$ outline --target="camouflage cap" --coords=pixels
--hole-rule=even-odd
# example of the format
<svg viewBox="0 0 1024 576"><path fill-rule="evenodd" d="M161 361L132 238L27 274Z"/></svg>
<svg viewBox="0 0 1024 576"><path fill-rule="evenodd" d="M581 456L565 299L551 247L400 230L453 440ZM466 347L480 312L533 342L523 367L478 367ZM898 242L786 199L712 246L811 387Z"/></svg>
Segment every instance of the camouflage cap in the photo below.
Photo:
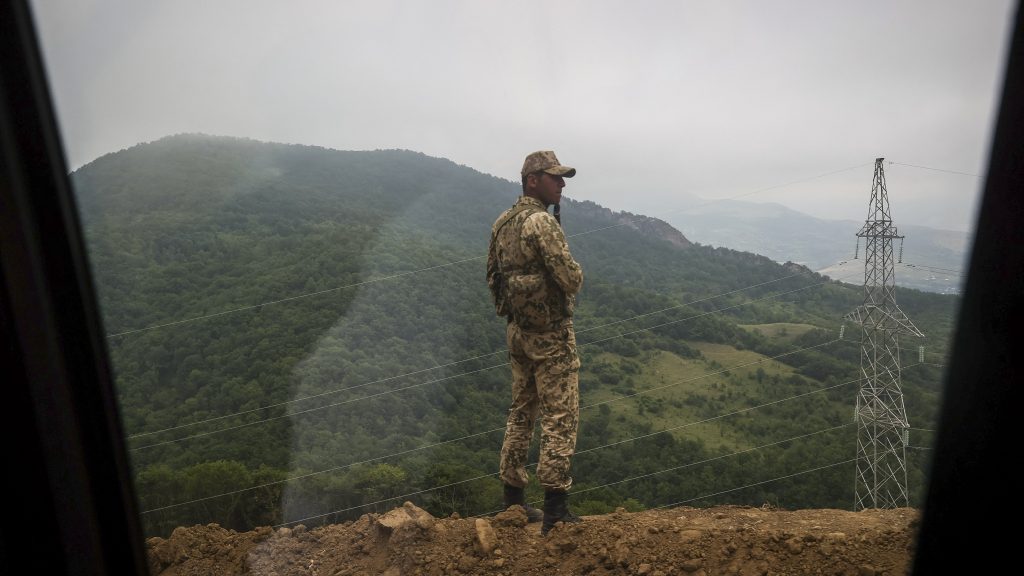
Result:
<svg viewBox="0 0 1024 576"><path fill-rule="evenodd" d="M521 176L536 172L543 171L549 174L563 176L569 178L573 177L576 173L576 169L571 167L561 165L553 151L537 151L528 155L525 160L521 172Z"/></svg>

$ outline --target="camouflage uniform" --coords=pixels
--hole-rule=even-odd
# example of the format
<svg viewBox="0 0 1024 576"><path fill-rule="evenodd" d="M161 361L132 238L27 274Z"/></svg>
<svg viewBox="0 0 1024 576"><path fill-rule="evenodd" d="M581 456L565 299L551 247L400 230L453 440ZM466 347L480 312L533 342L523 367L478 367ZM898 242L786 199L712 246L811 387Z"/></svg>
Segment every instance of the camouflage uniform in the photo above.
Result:
<svg viewBox="0 0 1024 576"><path fill-rule="evenodd" d="M567 490L571 484L570 459L574 452L579 418L578 370L580 365L572 320L575 298L584 280L581 268L571 255L561 226L539 200L524 195L494 223L487 265L487 277L499 313L508 316L507 338L512 374L512 397L501 454L500 477L506 484L519 487L527 485L526 459L537 417L541 418L541 441L537 477L544 490ZM504 277L507 287L507 309L500 306L497 286L499 273ZM520 211L498 229L503 220L516 209Z"/></svg>

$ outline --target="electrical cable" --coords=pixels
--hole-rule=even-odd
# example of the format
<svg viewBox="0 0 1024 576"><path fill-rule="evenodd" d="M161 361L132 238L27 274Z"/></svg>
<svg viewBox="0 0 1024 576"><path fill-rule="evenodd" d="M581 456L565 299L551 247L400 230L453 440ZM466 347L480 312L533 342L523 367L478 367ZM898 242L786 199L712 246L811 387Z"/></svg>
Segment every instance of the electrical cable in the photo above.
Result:
<svg viewBox="0 0 1024 576"><path fill-rule="evenodd" d="M941 172L960 175L981 178L982 176L978 174L950 170L917 165L897 162L890 161L889 165L898 165L922 169Z"/></svg>
<svg viewBox="0 0 1024 576"><path fill-rule="evenodd" d="M505 426L492 429L437 443L331 468L242 489L143 511L142 514L178 507L276 485L340 470L361 464L377 461L471 438L505 430ZM819 389L719 416L659 431L655 434L674 430L692 425L699 425L719 418L747 412L760 407L771 405L806 396L810 394L825 391L859 381L864 379L861 378ZM733 366L692 378L679 381L672 384L647 390L642 393L655 391L714 376L733 369L776 359L783 356L804 351L812 346L756 361ZM628 396L584 406L580 410L585 410L604 404L626 399L638 395L634 394ZM576 453L579 454L620 444L626 441L621 441L582 451ZM653 433L628 439L627 441L647 437ZM827 342L832 343L838 340Z"/></svg>
<svg viewBox="0 0 1024 576"><path fill-rule="evenodd" d="M177 325L243 311L256 309L272 305L357 287L431 270L442 268L483 258L486 256L479 256L400 273L314 292L261 303L185 319L107 335L108 339L140 332Z"/></svg>
<svg viewBox="0 0 1024 576"><path fill-rule="evenodd" d="M342 405L361 400L378 397L411 389L426 385L435 383L508 365L510 363L506 362L471 371L444 377L403 387L300 411L267 418L207 432L193 434L179 438L132 448L129 451L136 451L211 435L265 423ZM637 330L602 339L584 343L577 346L579 348L654 329L746 305L770 298L784 295L826 284L827 281L776 294L771 295L715 310ZM371 384L365 383L334 392L338 392ZM193 425L189 423L172 429ZM218 420L225 417L217 417L209 420ZM322 396L329 393L323 393L317 396Z"/></svg>
<svg viewBox="0 0 1024 576"><path fill-rule="evenodd" d="M849 459L831 464L808 469L803 471L749 484L739 487L700 496L660 506L655 509L679 507L679 505L732 492L761 485L772 482L826 469L852 463L857 459Z"/></svg>
<svg viewBox="0 0 1024 576"><path fill-rule="evenodd" d="M928 265L908 263L909 262L900 262L895 264L906 267L923 269L933 271L945 272L954 275L963 276L966 274L960 270L938 267Z"/></svg>
<svg viewBox="0 0 1024 576"><path fill-rule="evenodd" d="M574 496L588 492L624 483L651 477L663 473L701 465L746 453L751 452L794 441L852 426L852 422L828 428L746 449L672 467L595 486L572 490ZM478 517L489 516L501 511L500 509L473 516ZM530 504L539 504L539 501L535 501Z"/></svg>
<svg viewBox="0 0 1024 576"><path fill-rule="evenodd" d="M445 488L451 487L482 479L494 477L498 474L494 472L454 482L383 499L321 514L285 522L274 526L274 528L304 522L309 520L342 513L365 507L379 504ZM784 399L710 418L703 421L690 423L660 431L656 433L634 437L625 441L630 441L692 425L700 424L727 416L743 413L759 407L767 406L802 397L812 393L822 392L863 380L865 378L859 378L828 387L797 395ZM212 499L287 482L292 479L285 480L244 489L176 504L142 512L143 514L171 508L178 507ZM846 461L800 473L783 476L737 488L663 506L659 508L676 506L679 504L706 497L714 496L744 488L750 487L812 471L856 461L851 459ZM780 443L812 435L817 433L810 433L783 441L767 444L762 447L766 447ZM619 441L601 446L587 451L610 447L624 443L624 441ZM823 431L831 431L851 425L846 424L823 430ZM294 479L303 478L324 472L303 475ZM751 449L735 452L734 455L751 451ZM535 467L537 463L531 463L527 467ZM607 484L602 487L622 482L620 481ZM476 435L489 433L495 430L476 434ZM913 367L913 364L906 367ZM672 469L680 468L681 466Z"/></svg>
<svg viewBox="0 0 1024 576"><path fill-rule="evenodd" d="M396 379L423 373L472 361L507 352L504 348L493 352L451 362L445 364L388 377L365 383L328 391L261 407L219 416L153 431L138 433L126 437L132 439L161 433L208 423L224 419L288 405L307 400L351 390ZM653 314L714 299L716 298L798 276L805 273L801 272L792 275L722 293L653 312L641 314L625 319L576 331L577 334L610 325L629 321ZM453 378L463 374L457 374L448 377ZM496 366L508 365L504 363Z"/></svg>
<svg viewBox="0 0 1024 576"><path fill-rule="evenodd" d="M135 329L123 331L107 335L108 339L151 330L173 326L244 311L257 309L267 306L301 299L397 278L409 275L482 259L487 255L481 255L473 257L399 273L387 276L304 294L223 311ZM868 163L837 170L814 176L764 188L722 199L711 200L706 203L680 209L670 210L667 214L699 207L723 200L730 200L796 184L859 168L871 164ZM569 238L581 236L626 225L633 221L628 219L630 221L572 234Z"/></svg>

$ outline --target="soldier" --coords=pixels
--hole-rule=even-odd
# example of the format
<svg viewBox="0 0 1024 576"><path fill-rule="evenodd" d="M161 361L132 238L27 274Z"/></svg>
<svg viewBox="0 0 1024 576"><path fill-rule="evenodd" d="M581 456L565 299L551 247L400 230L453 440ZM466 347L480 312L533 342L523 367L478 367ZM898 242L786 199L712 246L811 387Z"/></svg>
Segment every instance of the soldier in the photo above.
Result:
<svg viewBox="0 0 1024 576"><path fill-rule="evenodd" d="M567 492L571 485L570 461L574 452L579 418L578 372L580 367L572 318L576 296L583 282L582 269L571 255L557 215L565 179L575 176L576 169L561 165L552 151L537 151L527 156L521 171L523 195L493 224L487 264L487 279L498 315L508 319L506 334L512 375L512 397L500 459L500 477L504 484L504 505L518 504L526 508L529 522L543 521L541 532L545 535L558 522L581 522L580 518L568 510ZM526 504L524 490L527 483L526 459L538 415L541 423L540 455L536 475L545 492L543 512ZM546 211L553 204L555 216Z"/></svg>

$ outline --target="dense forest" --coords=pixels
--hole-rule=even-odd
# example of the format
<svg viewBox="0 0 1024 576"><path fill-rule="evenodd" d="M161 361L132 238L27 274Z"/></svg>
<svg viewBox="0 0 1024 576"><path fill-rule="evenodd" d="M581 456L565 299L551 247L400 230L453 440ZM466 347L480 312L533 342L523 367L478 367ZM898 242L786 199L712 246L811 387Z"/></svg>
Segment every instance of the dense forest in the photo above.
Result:
<svg viewBox="0 0 1024 576"><path fill-rule="evenodd" d="M510 392L503 320L495 316L483 277L490 223L519 195L519 185L448 161L405 150L345 151L200 135L177 135L103 156L72 174L114 366L121 410L147 535L165 535L178 526L213 522L235 529L300 522L308 525L346 520L410 500L436 514L487 515L501 504L497 459ZM856 428L851 417L860 374L860 331L841 319L862 301L863 261L853 260L843 277L827 278L795 264L780 265L763 256L696 244L657 218L603 209L570 184L562 207L563 227L586 276L575 321L581 356L581 429L574 467L573 509L582 514L670 505L769 504L791 509L852 507ZM911 505L920 505L927 479L928 449L936 423L945 356L958 305L957 297L900 289L897 302L927 337L901 339L903 392L912 429L907 456ZM540 498L539 487L530 485L527 496Z"/></svg>

